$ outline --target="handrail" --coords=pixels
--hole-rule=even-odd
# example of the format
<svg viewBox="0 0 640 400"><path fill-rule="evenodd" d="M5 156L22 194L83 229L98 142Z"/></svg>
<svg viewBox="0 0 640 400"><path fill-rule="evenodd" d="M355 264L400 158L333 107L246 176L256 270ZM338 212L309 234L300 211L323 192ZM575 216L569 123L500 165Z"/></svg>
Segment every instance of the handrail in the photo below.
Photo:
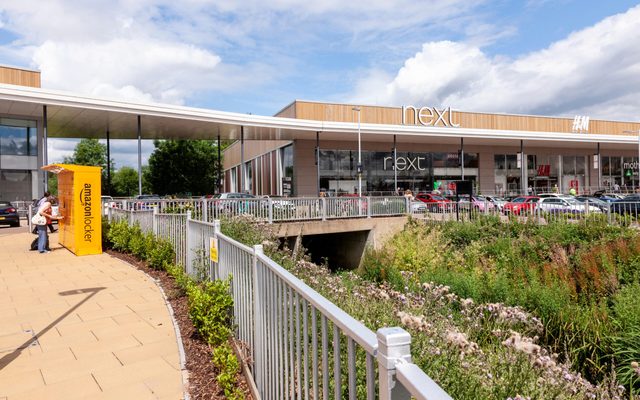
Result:
<svg viewBox="0 0 640 400"><path fill-rule="evenodd" d="M415 364L400 359L395 365L396 371L396 378L412 396L417 400L450 400L452 399L443 389Z"/></svg>
<svg viewBox="0 0 640 400"><path fill-rule="evenodd" d="M349 334L357 343L371 355L376 355L378 345L376 334L359 321L352 317L306 284L301 280L263 254L257 254L258 259L270 267L273 272L284 281L291 286L303 297L326 316L344 332Z"/></svg>

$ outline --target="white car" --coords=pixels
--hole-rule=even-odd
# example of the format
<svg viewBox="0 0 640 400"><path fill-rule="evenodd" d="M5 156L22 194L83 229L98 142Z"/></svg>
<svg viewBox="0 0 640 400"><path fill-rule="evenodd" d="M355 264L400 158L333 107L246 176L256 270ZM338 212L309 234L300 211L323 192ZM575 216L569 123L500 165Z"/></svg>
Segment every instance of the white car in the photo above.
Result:
<svg viewBox="0 0 640 400"><path fill-rule="evenodd" d="M542 198L538 201L536 211L555 213L583 214L587 212L592 213L601 213L602 211L598 207L589 205L587 210L587 204L580 202L571 196L550 196L548 197Z"/></svg>

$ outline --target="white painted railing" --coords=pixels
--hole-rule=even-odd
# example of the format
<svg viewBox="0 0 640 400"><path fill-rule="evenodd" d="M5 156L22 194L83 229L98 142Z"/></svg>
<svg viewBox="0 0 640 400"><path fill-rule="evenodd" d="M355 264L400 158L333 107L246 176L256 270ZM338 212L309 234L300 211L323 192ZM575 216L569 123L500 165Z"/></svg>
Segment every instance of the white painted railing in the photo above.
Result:
<svg viewBox="0 0 640 400"><path fill-rule="evenodd" d="M246 354L252 362L251 371L261 397L265 399L308 399L331 398L401 400L447 400L452 399L417 366L411 363L409 334L401 328L382 328L375 333L265 255L261 245L249 247L221 234L219 221L208 222L191 219L191 214L161 214L156 212L152 214L152 231L157 236L173 242L178 260L192 276L208 279L223 279L232 276L231 291L234 299L233 312L237 338L246 344ZM111 221L126 221L131 224L137 211L111 210L107 213ZM212 258L212 250L218 254L217 263Z"/></svg>

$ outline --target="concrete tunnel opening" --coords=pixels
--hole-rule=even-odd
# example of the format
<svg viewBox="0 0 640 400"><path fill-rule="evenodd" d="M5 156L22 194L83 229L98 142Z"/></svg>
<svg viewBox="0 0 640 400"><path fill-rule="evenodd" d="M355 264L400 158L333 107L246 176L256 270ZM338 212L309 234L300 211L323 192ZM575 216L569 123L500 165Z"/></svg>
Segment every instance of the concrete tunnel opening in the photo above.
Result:
<svg viewBox="0 0 640 400"><path fill-rule="evenodd" d="M370 233L370 230L348 232L307 235L302 236L300 244L311 259L311 261L317 264L327 264L331 271L344 270L352 270L358 268L367 245ZM284 240L289 248L293 250L296 245L297 237L286 237Z"/></svg>

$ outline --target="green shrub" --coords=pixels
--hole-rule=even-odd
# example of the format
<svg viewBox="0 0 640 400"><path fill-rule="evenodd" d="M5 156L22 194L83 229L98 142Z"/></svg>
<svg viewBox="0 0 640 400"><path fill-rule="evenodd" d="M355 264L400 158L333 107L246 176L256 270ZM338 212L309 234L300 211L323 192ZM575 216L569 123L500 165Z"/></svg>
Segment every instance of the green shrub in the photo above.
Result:
<svg viewBox="0 0 640 400"><path fill-rule="evenodd" d="M132 227L130 227L130 236L128 244L128 251L140 259L145 261L146 257L147 249L150 249L147 242L146 238L139 225L136 224Z"/></svg>
<svg viewBox="0 0 640 400"><path fill-rule="evenodd" d="M175 256L172 244L165 240L160 239L156 239L154 247L149 250L147 256L147 260L150 267L160 270L165 269L174 262Z"/></svg>
<svg viewBox="0 0 640 400"><path fill-rule="evenodd" d="M225 342L218 346L213 350L212 361L215 366L218 370L218 375L216 376L216 380L224 392L227 399L244 399L244 394L237 386L237 376L240 371L240 364L229 343Z"/></svg>
<svg viewBox="0 0 640 400"><path fill-rule="evenodd" d="M118 251L125 252L129 252L129 243L131 236L131 231L126 221L122 221L111 224L110 228L108 232L108 237L109 241L113 244L113 249Z"/></svg>
<svg viewBox="0 0 640 400"><path fill-rule="evenodd" d="M231 331L233 299L230 293L230 279L224 281L218 280L211 282L204 282L197 284L187 285L186 291L188 296L189 314L197 331L207 342L214 346L219 345L224 342L230 337Z"/></svg>

